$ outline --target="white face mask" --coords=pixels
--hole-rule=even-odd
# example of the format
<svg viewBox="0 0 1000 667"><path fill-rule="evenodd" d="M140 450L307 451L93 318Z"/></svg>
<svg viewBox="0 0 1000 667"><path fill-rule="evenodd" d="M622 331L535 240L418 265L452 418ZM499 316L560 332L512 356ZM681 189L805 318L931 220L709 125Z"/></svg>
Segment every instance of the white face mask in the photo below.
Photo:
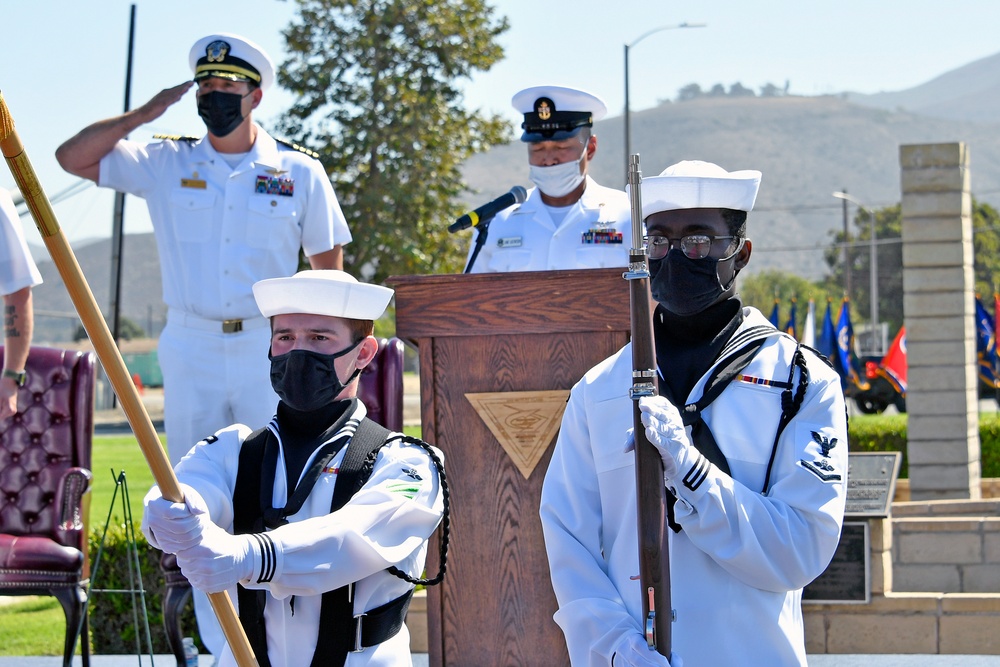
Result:
<svg viewBox="0 0 1000 667"><path fill-rule="evenodd" d="M575 189L583 182L585 175L581 169L581 164L587 153L586 146L579 160L551 166L541 166L529 165L529 178L543 193L551 197L557 198L566 196Z"/></svg>

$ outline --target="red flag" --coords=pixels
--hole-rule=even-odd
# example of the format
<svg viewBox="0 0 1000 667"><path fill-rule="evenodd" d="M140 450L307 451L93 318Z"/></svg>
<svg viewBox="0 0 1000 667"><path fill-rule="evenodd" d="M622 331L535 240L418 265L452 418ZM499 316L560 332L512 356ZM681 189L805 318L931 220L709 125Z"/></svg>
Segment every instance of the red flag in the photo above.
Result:
<svg viewBox="0 0 1000 667"><path fill-rule="evenodd" d="M904 326L899 331L880 365L885 372L887 377L896 387L900 393L905 394L907 386L907 375L908 367L905 328Z"/></svg>

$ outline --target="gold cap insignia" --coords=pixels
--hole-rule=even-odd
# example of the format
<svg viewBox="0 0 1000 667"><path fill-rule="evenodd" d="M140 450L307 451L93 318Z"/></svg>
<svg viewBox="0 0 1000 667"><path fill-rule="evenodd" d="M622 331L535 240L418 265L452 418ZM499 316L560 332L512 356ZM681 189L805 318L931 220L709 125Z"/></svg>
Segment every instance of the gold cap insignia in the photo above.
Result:
<svg viewBox="0 0 1000 667"><path fill-rule="evenodd" d="M540 98L536 103L536 112L539 119L545 121L550 119L552 114L553 108L550 101L544 98Z"/></svg>
<svg viewBox="0 0 1000 667"><path fill-rule="evenodd" d="M217 62L223 62L231 48L228 43L222 40L217 40L208 44L206 48L206 57L208 61L212 63Z"/></svg>

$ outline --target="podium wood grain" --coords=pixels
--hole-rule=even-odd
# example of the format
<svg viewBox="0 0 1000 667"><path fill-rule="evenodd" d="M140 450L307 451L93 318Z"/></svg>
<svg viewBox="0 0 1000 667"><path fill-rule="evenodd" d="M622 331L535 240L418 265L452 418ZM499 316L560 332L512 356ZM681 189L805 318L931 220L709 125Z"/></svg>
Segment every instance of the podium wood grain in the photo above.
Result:
<svg viewBox="0 0 1000 667"><path fill-rule="evenodd" d="M563 635L552 619L556 604L549 577L538 510L542 483L554 440L526 480L464 395L470 393L569 389L588 369L626 344L629 330L629 294L621 269L394 277L388 281L396 290L396 334L419 347L423 438L443 449L452 492L452 540L444 584L428 589L428 650L431 665L453 667L568 665ZM432 547L427 572L437 572L440 554Z"/></svg>

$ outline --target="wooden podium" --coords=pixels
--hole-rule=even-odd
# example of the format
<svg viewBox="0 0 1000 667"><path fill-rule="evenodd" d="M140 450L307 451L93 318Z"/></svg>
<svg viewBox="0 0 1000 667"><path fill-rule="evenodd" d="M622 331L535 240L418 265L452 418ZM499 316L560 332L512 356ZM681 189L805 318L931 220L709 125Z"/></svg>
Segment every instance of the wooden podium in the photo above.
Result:
<svg viewBox="0 0 1000 667"><path fill-rule="evenodd" d="M428 589L429 659L434 667L552 666L569 664L562 632L552 619L557 607L550 581L538 511L542 484L569 389L593 366L622 347L629 337L629 291L622 269L390 277L388 283L396 289L396 335L416 345L419 351L422 437L445 452L445 463L451 490L451 542L443 584ZM426 571L433 576L438 570L437 540L433 540Z"/></svg>

